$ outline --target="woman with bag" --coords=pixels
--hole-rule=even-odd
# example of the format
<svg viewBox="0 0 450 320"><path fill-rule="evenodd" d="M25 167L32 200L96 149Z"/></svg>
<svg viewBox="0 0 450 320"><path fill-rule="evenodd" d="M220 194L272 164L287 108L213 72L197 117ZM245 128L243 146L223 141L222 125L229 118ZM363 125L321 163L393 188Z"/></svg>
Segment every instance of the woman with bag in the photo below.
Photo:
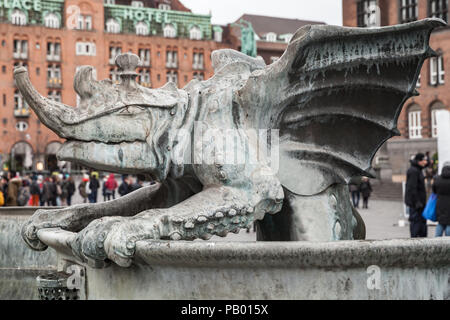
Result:
<svg viewBox="0 0 450 320"><path fill-rule="evenodd" d="M436 177L432 187L433 191L437 196L436 209L436 217L439 224L436 229L436 237L441 237L445 231L445 236L450 236L450 162L445 162L441 175Z"/></svg>

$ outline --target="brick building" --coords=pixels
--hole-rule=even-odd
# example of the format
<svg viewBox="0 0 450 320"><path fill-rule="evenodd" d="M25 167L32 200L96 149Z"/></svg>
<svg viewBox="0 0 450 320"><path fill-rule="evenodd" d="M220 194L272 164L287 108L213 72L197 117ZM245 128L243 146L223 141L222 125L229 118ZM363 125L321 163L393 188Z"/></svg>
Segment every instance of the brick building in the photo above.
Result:
<svg viewBox="0 0 450 320"><path fill-rule="evenodd" d="M13 65L24 65L28 68L32 83L41 94L72 106L77 106L77 97L73 87L74 74L79 66L92 65L99 80L109 78L116 82L118 78L114 59L119 53L130 51L140 56L143 63L138 80L143 86L157 88L172 80L181 88L194 78L205 79L213 75L210 57L212 51L223 48L236 47L222 37L223 27L211 25L211 16L194 14L177 0L149 0L145 1L105 0L0 0L0 116L1 122L0 155L2 168L35 170L39 169L54 170L58 164L55 155L62 141L42 124L24 102L13 81Z"/></svg>
<svg viewBox="0 0 450 320"><path fill-rule="evenodd" d="M306 25L323 24L323 22L311 21L294 19L290 19L258 15L244 14L234 23L239 23L241 19L251 23L256 33L257 51L258 56L261 56L267 64L270 64L277 60L285 51L290 40L296 31L300 28ZM233 39L240 39L241 33L239 27L231 27L231 35Z"/></svg>
<svg viewBox="0 0 450 320"><path fill-rule="evenodd" d="M450 69L450 27L442 27L433 32L430 41L431 46L440 56L427 60L422 69L418 85L420 96L411 98L407 101L398 121L398 127L402 136L394 138L387 142L379 152L376 165L392 171L392 174L385 175L395 181L404 181L410 157L418 152L430 151L432 156L437 150L437 143L436 110L443 109L450 110L450 81L448 73ZM399 24L431 17L438 17L448 22L449 8L447 0L343 0L343 22L345 26L360 27L373 27Z"/></svg>

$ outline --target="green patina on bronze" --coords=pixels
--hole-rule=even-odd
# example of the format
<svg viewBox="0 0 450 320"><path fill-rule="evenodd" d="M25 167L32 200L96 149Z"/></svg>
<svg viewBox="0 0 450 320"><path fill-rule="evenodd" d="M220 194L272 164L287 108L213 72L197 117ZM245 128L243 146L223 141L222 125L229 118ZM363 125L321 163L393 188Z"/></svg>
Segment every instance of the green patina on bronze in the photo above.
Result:
<svg viewBox="0 0 450 320"><path fill-rule="evenodd" d="M257 56L257 49L255 32L251 23L242 19L237 24L233 24L233 26L237 26L241 28L241 52L248 55L248 56L255 57Z"/></svg>

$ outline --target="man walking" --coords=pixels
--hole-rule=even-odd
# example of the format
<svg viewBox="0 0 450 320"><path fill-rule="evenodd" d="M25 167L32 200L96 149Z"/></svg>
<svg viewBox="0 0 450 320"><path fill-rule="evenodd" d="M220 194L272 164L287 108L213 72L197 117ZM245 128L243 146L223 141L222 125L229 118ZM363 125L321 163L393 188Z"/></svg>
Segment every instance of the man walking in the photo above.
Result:
<svg viewBox="0 0 450 320"><path fill-rule="evenodd" d="M419 152L411 162L411 166L407 172L407 177L405 197L405 203L410 209L409 217L411 237L414 238L427 237L427 228L426 219L422 218L422 213L425 207L426 201L426 193L424 177L422 170L426 167L427 163L425 155Z"/></svg>

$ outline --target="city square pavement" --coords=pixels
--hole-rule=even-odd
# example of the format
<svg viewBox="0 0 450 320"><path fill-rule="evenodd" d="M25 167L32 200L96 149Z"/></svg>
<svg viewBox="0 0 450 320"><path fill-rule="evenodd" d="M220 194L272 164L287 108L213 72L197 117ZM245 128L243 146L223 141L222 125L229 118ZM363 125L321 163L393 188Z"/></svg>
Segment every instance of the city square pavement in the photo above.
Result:
<svg viewBox="0 0 450 320"><path fill-rule="evenodd" d="M396 201L390 201L374 200L369 202L369 209L363 209L359 208L358 210L365 222L366 228L367 239L373 240L392 239L409 238L410 236L408 222L404 215L404 206L402 202ZM256 234L252 230L248 233L244 229L238 234L230 233L226 238L212 237L210 241L256 241ZM74 194L73 204L78 204L83 202L78 192L79 177L75 179L77 190L75 196ZM428 229L428 237L434 237L435 227L433 224L429 224ZM99 189L98 200L103 202L103 197ZM400 220L403 220L405 226L401 226ZM120 186L121 181L120 176L117 181Z"/></svg>

